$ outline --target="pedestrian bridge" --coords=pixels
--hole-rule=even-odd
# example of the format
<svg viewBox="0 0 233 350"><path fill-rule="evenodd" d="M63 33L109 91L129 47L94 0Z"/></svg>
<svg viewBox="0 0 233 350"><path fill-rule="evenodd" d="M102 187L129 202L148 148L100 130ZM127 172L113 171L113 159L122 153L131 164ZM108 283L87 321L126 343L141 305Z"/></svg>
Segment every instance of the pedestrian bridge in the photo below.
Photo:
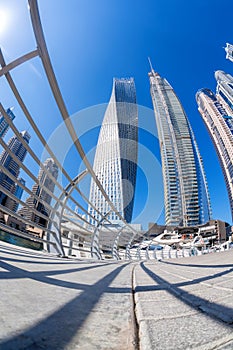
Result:
<svg viewBox="0 0 233 350"><path fill-rule="evenodd" d="M0 349L78 349L82 350L103 349L107 350L154 349L233 349L232 327L233 321L233 303L232 299L233 277L232 250L222 251L218 253L192 256L188 250L173 251L168 249L161 252L151 252L140 244L135 251L132 247L135 242L143 242L146 237L149 243L149 232L141 232L125 222L108 197L93 170L63 98L51 63L42 28L36 0L29 0L30 16L37 47L8 62L0 50L0 76L4 81L22 115L21 125L28 125L33 141L30 146L22 136L20 126L6 112L8 106L0 105L0 110L12 133L23 146L27 153L27 164L17 157L4 138L0 138L1 147L11 158L27 180L23 182L6 167L0 165L1 172L5 174L10 183L24 191L25 197L20 197L11 187L1 184L0 189L7 199L9 205L0 204L0 233L22 238L41 246L38 251L0 242L1 310ZM40 124L40 117L32 107L30 101L25 101L13 73L23 68L23 64L32 60L39 62L54 102L56 113L63 122L62 132L58 143L49 142L46 127ZM87 206L93 206L82 189L82 183L93 178L112 211L123 221L120 226L112 226L106 213L94 225L90 224ZM61 156L63 143L66 138L73 144L76 156L85 167L73 176L69 172L68 166ZM45 164L45 159L52 159L58 170L58 177L52 176ZM42 200L41 192L51 197L51 201ZM45 178L53 183L52 190L47 186ZM31 212L35 215L30 217L23 213ZM38 174L41 170L43 174L39 181ZM14 210L19 206L24 212Z"/></svg>

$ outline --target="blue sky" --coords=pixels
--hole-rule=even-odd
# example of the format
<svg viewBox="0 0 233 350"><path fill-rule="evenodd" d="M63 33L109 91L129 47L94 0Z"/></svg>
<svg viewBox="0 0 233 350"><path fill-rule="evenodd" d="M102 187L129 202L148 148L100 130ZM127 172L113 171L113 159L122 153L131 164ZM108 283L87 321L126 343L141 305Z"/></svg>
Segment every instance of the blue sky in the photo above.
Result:
<svg viewBox="0 0 233 350"><path fill-rule="evenodd" d="M146 57L150 56L154 68L171 83L182 103L192 126L202 155L208 181L213 211L213 217L231 222L230 209L223 177L215 151L197 109L195 94L198 89L207 87L215 91L216 83L214 77L214 71L221 69L233 75L233 63L226 60L223 48L226 42L233 42L232 14L233 6L232 0L194 0L108 0L38 0L39 7L48 48L57 78L70 115L85 109L96 112L95 106L109 102L113 77L135 77L138 104L152 109L148 77L149 65ZM147 154L148 162L151 156L155 161L154 172L147 173L148 164L142 163L138 178L134 218L144 223L158 220L161 209L162 197L160 169L159 164L159 153L153 113L143 111L139 121L141 129L140 140L143 155ZM39 127L44 130L45 138L49 137L62 121L49 91L39 59L35 58L12 73L19 89ZM27 52L35 49L35 42L30 23L26 0L0 0L0 23L5 21L4 28L0 26L0 43L7 62ZM11 94L3 78L0 78L1 103L6 107L15 105L16 125L23 130L28 127L21 111ZM101 114L95 118L91 112L95 131L81 138L86 151L92 150L97 139L98 124L101 120ZM73 175L78 171L79 165L73 167L71 152L66 164ZM31 144L33 148L38 147L38 155L42 150L31 130L32 136ZM146 214L139 216L147 200L149 190L151 192ZM79 117L77 124L78 129L85 119Z"/></svg>

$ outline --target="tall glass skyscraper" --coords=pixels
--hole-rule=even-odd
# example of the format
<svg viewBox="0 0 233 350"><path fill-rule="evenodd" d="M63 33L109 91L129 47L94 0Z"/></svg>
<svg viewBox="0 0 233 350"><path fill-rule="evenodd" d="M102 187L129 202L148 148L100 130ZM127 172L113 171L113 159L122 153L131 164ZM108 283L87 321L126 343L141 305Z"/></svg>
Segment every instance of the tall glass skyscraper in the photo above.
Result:
<svg viewBox="0 0 233 350"><path fill-rule="evenodd" d="M202 161L194 135L183 108L178 98L170 84L156 72L152 69L149 74L151 95L154 109L160 145L164 188L165 216L166 225L172 225L189 226L201 224L207 222L211 216L211 208L206 178Z"/></svg>
<svg viewBox="0 0 233 350"><path fill-rule="evenodd" d="M20 166L5 149L0 156L0 164L5 168L16 178L18 178L20 170ZM27 151L25 147L21 141L14 135L9 141L7 145L13 154L22 162L23 162L26 155ZM13 194L15 194L16 188L16 183L7 174L6 175L2 169L0 172L0 185ZM0 204L4 205L12 210L17 207L14 201L7 196L3 191L0 191ZM20 133L24 140L28 143L31 137L27 131L24 131Z"/></svg>
<svg viewBox="0 0 233 350"><path fill-rule="evenodd" d="M93 169L108 196L121 216L129 223L131 222L133 209L136 180L138 144L138 114L136 100L136 91L133 77L126 79L114 79L112 93L101 127L97 146L95 156ZM118 215L110 211L111 209L93 180L92 179L90 190L90 201L98 211L107 216L108 220L115 224L120 222ZM89 213L95 217L97 221L101 220L101 215L93 208L89 206ZM91 219L90 223L97 224L95 220Z"/></svg>
<svg viewBox="0 0 233 350"><path fill-rule="evenodd" d="M229 115L232 115L233 105L233 77L229 74L228 74L223 71L219 70L215 72L215 78L217 82L216 95L218 101L222 104Z"/></svg>
<svg viewBox="0 0 233 350"><path fill-rule="evenodd" d="M215 74L217 81L217 92L216 96L211 90L205 88L198 91L196 95L197 105L198 103L198 109L201 115L211 137L219 158L227 189L230 203L232 217L233 219L233 109L231 109L233 98L233 78L229 75L221 71L217 71Z"/></svg>
<svg viewBox="0 0 233 350"><path fill-rule="evenodd" d="M52 178L49 177L45 170L41 168L38 175L38 180L39 184L37 183L33 186L32 190L33 196L30 196L27 198L26 203L32 210L26 207L27 206L23 207L19 210L19 214L27 219L40 225L46 227L48 221L44 218L39 215L40 213L48 217L50 213L50 209L46 207L45 203L49 205L51 204L52 196L45 190L48 190L53 193L55 187L55 183ZM58 168L53 159L49 157L43 164L48 173L50 173L55 181L58 176ZM34 197L35 194L38 198L38 199ZM38 211L38 215L37 215L35 211ZM43 184L44 188L41 188Z"/></svg>
<svg viewBox="0 0 233 350"><path fill-rule="evenodd" d="M0 137L3 138L7 132L9 128L9 125L5 119L3 115L0 114ZM8 108L6 111L6 112L11 120L13 121L15 118L15 116L13 112L12 113L13 108Z"/></svg>

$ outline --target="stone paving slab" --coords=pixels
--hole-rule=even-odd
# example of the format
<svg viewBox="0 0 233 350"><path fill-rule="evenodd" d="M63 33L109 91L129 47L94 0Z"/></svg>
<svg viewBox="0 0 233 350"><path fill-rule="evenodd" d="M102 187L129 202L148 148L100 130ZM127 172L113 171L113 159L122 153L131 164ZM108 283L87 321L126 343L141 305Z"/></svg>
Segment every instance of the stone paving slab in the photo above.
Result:
<svg viewBox="0 0 233 350"><path fill-rule="evenodd" d="M183 301L175 300L173 296L173 300L169 300L151 301L148 304L148 301L144 301L140 300L136 305L136 309L137 319L139 323L144 320L153 320L168 319L176 317L182 317L196 313L198 312L189 306L184 304Z"/></svg>
<svg viewBox="0 0 233 350"><path fill-rule="evenodd" d="M204 315L194 314L180 317L173 316L175 317L169 319L165 318L160 320L144 320L139 323L140 350L154 350L152 349L161 350L186 350L190 349L201 350L220 349L217 347L226 343L226 342L233 341L232 329L231 329L222 323L215 321Z"/></svg>
<svg viewBox="0 0 233 350"><path fill-rule="evenodd" d="M35 350L40 349L63 350L153 350L186 350L190 349L205 350L233 350L233 251L202 256L161 261L126 262L104 261L81 261L77 259L62 259L53 255L12 246L0 242L0 350ZM139 348L137 347L135 335L134 312L135 312L138 325Z"/></svg>
<svg viewBox="0 0 233 350"><path fill-rule="evenodd" d="M135 300L137 304L137 302L150 301L155 301L159 302L162 300L168 302L172 301L174 300L174 296L169 293L168 291L162 290L151 290L151 288L149 285L147 289L144 288L142 292L140 287L138 290L136 287Z"/></svg>
<svg viewBox="0 0 233 350"><path fill-rule="evenodd" d="M233 274L232 274L231 278L226 278L219 280L215 281L217 282L213 284L219 287L233 289Z"/></svg>
<svg viewBox="0 0 233 350"><path fill-rule="evenodd" d="M212 254L202 256L156 262L146 261L139 263L134 270L135 309L138 323L140 350L179 349L185 350L190 349L206 350L211 349L233 349L233 287L232 283L233 251L216 254L214 259ZM149 277L151 285L144 286ZM150 280L154 280L154 284Z"/></svg>
<svg viewBox="0 0 233 350"><path fill-rule="evenodd" d="M14 254L14 247L0 242L0 264L3 268L0 272L0 350L18 350L22 349L33 350L40 349L59 350L63 349L74 350L133 350L135 338L131 277L133 265L126 262L104 261L82 261L58 258L54 256L17 247Z"/></svg>
<svg viewBox="0 0 233 350"><path fill-rule="evenodd" d="M216 349L221 350L232 350L233 348L233 341L229 340L231 341L225 341L227 342L223 345L218 346L218 348Z"/></svg>
<svg viewBox="0 0 233 350"><path fill-rule="evenodd" d="M215 286L211 286L202 284L199 284L195 286L195 288L191 285L180 286L179 288L183 291L189 292L192 293L195 291L195 296L199 296L204 298L208 300L212 300L224 299L228 294L232 294L232 291L228 289L223 288L219 288Z"/></svg>

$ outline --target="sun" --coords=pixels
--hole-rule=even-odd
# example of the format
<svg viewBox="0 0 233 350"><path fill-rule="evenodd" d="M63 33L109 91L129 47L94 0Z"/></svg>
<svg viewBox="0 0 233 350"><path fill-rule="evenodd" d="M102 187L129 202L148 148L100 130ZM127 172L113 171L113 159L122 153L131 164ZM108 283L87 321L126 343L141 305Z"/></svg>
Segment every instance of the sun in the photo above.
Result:
<svg viewBox="0 0 233 350"><path fill-rule="evenodd" d="M8 11L0 7L0 34L4 33L6 31L9 21L9 15Z"/></svg>

